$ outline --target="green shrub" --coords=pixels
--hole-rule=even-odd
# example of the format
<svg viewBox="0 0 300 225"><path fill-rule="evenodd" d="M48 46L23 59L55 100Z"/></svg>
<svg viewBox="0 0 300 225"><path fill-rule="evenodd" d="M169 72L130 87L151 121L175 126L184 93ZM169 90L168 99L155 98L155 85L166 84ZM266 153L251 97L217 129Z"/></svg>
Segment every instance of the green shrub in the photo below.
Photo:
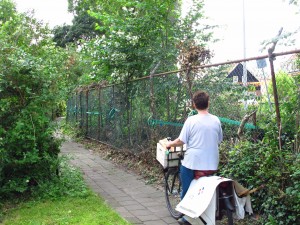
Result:
<svg viewBox="0 0 300 225"><path fill-rule="evenodd" d="M0 38L0 119L1 123L0 128L0 198L27 193L32 190L32 187L37 186L55 176L57 172L58 164L59 141L53 138L54 129L51 126L51 120L55 115L56 110L63 107L60 105L64 102L65 94L68 90L66 86L70 84L66 75L66 66L65 64L68 59L67 51L55 47L55 43L51 42L50 30L43 26L30 15L18 14L11 0L0 1Z"/></svg>
<svg viewBox="0 0 300 225"><path fill-rule="evenodd" d="M281 117L281 124L282 130L280 134L281 142L281 148L279 148L279 143L278 139L279 135L275 111L271 111L266 98L262 98L258 111L258 127L263 130L263 136L262 141L254 140L244 140L251 136L244 133L244 137L236 144L228 142L224 142L221 146L220 150L221 154L221 166L220 170L224 176L228 176L238 181L247 188L251 188L264 187L252 195L252 204L255 212L261 214L261 223L269 225L289 225L300 224L300 184L300 172L299 137L299 91L297 87L299 84L299 76L292 77L284 73L279 73L276 77ZM269 93L273 93L270 86Z"/></svg>
<svg viewBox="0 0 300 225"><path fill-rule="evenodd" d="M0 171L0 182L1 186L0 193L2 197L18 193L23 193L29 190L31 186L37 185L55 175L58 168L58 158L57 160L60 145L59 141L53 138L53 130L50 126L49 119L40 112L40 113L23 110L23 112L18 115L16 122L12 124L10 128L2 131L0 135L3 138L1 146L1 157L2 161Z"/></svg>
<svg viewBox="0 0 300 225"><path fill-rule="evenodd" d="M9 211L19 210L23 204L27 204L31 209L32 205L36 205L43 204L47 202L51 204L54 202L77 201L84 198L86 202L93 194L86 184L82 176L82 173L76 168L70 165L69 160L66 156L62 156L57 159L59 167L59 172L58 174L47 179L41 180L38 185L30 187L30 195L22 195L17 198L13 198L3 199L3 201L0 201L0 224ZM39 214L39 210L52 210L47 208L44 209L40 209L37 207L33 207ZM45 213L47 218L53 211L49 211L49 213ZM16 219L16 221L20 221L20 219ZM74 207L77 209L76 204ZM37 220L38 216L34 219ZM52 215L50 219L53 219Z"/></svg>
<svg viewBox="0 0 300 225"><path fill-rule="evenodd" d="M37 186L33 187L32 195L34 198L47 199L54 199L63 197L67 196L76 197L83 197L87 195L89 190L88 190L87 186L82 177L82 173L76 168L70 165L68 157L59 157L59 170L58 176L54 176L50 179L48 179L41 183Z"/></svg>
<svg viewBox="0 0 300 225"><path fill-rule="evenodd" d="M247 141L242 141L230 149L228 160L223 162L220 169L224 176L229 176L236 180L246 187L251 189L263 185L263 188L252 195L253 206L254 210L262 215L262 220L263 224L295 225L299 222L300 202L300 196L299 192L300 182L300 158L299 154L294 154L291 150L291 146L287 145L281 150L269 143L260 142L254 143Z"/></svg>

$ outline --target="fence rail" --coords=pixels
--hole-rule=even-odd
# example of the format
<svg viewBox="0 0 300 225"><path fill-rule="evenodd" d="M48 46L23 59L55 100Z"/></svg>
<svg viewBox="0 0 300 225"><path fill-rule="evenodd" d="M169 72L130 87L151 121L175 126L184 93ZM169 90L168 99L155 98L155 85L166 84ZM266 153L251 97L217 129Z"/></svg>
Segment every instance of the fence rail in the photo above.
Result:
<svg viewBox="0 0 300 225"><path fill-rule="evenodd" d="M257 60L266 58L269 56L260 56L253 58L202 66L190 74L192 78L192 85L188 82L185 71L181 70L164 73L141 78L130 82L103 86L97 86L76 91L69 97L67 105L67 121L71 123L77 123L87 137L103 142L121 149L125 148L137 152L150 148L158 140L169 136L173 138L177 137L185 120L192 111L190 98L191 92L201 89L207 91L210 95L210 112L218 116L222 123L225 140L231 141L237 138L239 127L246 116L255 111L245 124L243 134L252 138L257 138L262 133L258 123L265 115L266 111L275 111L274 98L269 90L271 85L271 75L266 69L257 67ZM247 61L247 73L248 85L242 85L243 72L237 69L239 62ZM278 57L299 53L300 50L283 53L273 53ZM294 121L298 120L300 115L292 115ZM298 88L298 101L294 104L299 104L300 92ZM282 93L279 93L279 98L283 98Z"/></svg>

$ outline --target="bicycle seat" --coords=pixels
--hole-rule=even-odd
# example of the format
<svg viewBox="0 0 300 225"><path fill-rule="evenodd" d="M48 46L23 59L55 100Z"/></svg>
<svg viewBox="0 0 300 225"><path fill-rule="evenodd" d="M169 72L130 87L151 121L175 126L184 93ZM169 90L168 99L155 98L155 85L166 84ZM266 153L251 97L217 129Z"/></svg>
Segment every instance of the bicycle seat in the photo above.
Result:
<svg viewBox="0 0 300 225"><path fill-rule="evenodd" d="M194 179L199 179L201 177L206 176L210 176L216 173L218 171L214 170L194 170Z"/></svg>

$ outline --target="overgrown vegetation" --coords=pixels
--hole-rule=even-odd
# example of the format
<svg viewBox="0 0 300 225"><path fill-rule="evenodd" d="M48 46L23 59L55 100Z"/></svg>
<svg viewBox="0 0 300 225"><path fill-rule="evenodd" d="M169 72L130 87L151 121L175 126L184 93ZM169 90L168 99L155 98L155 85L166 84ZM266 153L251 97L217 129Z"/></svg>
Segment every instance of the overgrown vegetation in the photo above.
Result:
<svg viewBox="0 0 300 225"><path fill-rule="evenodd" d="M278 140L278 132L275 119L274 112L270 111L269 107L261 107L263 116L259 122L259 126L264 129L264 138L260 141L253 142L253 140L243 139L233 146L229 145L225 146L229 151L228 159L223 162L221 170L225 176L229 176L239 181L247 187L252 188L262 188L253 195L253 206L255 210L262 215L261 222L268 225L287 224L299 224L300 202L300 173L299 136L300 132L299 127L299 103L298 105L300 91L296 89L299 84L299 75L294 77L289 76L280 72L277 76L277 83L279 88L280 110L282 117L282 125L283 131L281 136L282 142L282 148L279 147ZM267 105L267 102L262 102L262 106Z"/></svg>
<svg viewBox="0 0 300 225"><path fill-rule="evenodd" d="M111 224L109 225L122 224L130 224L123 219L113 210L106 204L104 200L90 190L86 185L79 170L69 165L68 158L62 158L60 164L60 175L54 180L45 182L35 188L31 197L26 199L22 198L11 201L10 202L6 201L0 206L3 212L0 215L0 222L7 225L11 224L15 225L28 224L78 224L82 225L99 224Z"/></svg>
<svg viewBox="0 0 300 225"><path fill-rule="evenodd" d="M153 140L163 136L155 126L155 119L162 119L166 122L183 120L191 110L189 102L191 92L199 88L209 90L212 97L212 113L236 120L240 120L245 115L256 109L259 118L257 124L261 132L259 138L254 137L255 133L248 130L239 137L229 124L224 124L225 141L222 147L222 170L226 176L231 176L243 183L247 187L265 186L253 196L253 208L262 215L261 222L270 225L299 223L300 201L299 166L300 120L299 75L292 77L283 73L277 74L282 133L278 134L276 123L275 112L270 110L265 98L257 99L260 104L245 110L239 102L242 94L246 91L244 87L230 84L225 78L224 66L211 71L193 70L192 66L198 66L208 62L211 56L208 45L212 38L212 27L203 23L204 15L202 1L197 1L185 17L180 12L180 1L163 0L155 1L141 1L127 0L109 1L69 0L69 8L75 15L73 26L58 27L52 32L32 15L17 13L11 0L0 0L0 7L0 192L0 200L29 196L39 199L49 199L60 200L63 195L79 198L90 195L78 174L71 169L58 157L60 141L53 137L54 129L51 120L65 112L67 94L77 86L77 98L86 97L89 89L93 88L91 98L95 99L100 95L95 88L118 82L123 82L117 86L111 86L101 93L102 102L107 101L107 108L96 105L89 108L89 117L76 106L67 112L80 113L86 118L77 125L82 128L87 118L94 123L100 123L105 132L98 133L102 138L111 139L117 144L123 144L116 134L126 138L129 145L150 141L153 145ZM175 76L162 76L154 80L152 74L178 69L178 59L183 70ZM136 78L148 76L150 85L140 82L134 84L127 81ZM179 131L168 126L168 134L177 135ZM144 132L143 127L151 125L154 132ZM282 146L278 146L278 135L282 141ZM290 1L298 6L300 1ZM151 98L143 99L150 93ZM113 100L108 98L113 92ZM88 88L79 86L89 84ZM92 99L86 98L84 104ZM299 68L299 56L296 62Z"/></svg>
<svg viewBox="0 0 300 225"><path fill-rule="evenodd" d="M212 39L212 27L206 24L199 23L199 20L204 20L203 1L195 1L194 6L185 18L181 16L181 5L180 1L167 0L151 1L144 1L124 0L109 2L111 1L97 1L69 0L69 8L75 15L73 23L77 23L81 17L88 12L88 17L93 19L96 31L99 35L95 36L90 33L82 33L83 38L78 42L74 41L81 47L80 58L80 65L84 70L81 75L80 82L83 84L90 84L94 82L112 83L122 81L128 81L135 78L143 77L155 72L164 72L170 70L176 69L177 58L181 47L186 47L187 43L191 43L197 39L193 46L206 46L208 41ZM64 36L54 38L57 43L65 42L66 36ZM76 29L90 26L85 23L81 22L80 26L76 26ZM58 27L56 31L62 29Z"/></svg>
<svg viewBox="0 0 300 225"><path fill-rule="evenodd" d="M0 21L0 65L1 69L0 76L0 118L1 122L0 129L0 156L1 160L0 177L0 194L1 198L9 195L27 192L33 187L54 175L57 168L57 157L59 150L59 142L52 137L52 129L50 125L52 114L52 110L56 110L57 99L61 98L59 89L60 87L59 83L62 78L62 71L63 65L60 63L65 60L66 54L55 48L50 40L49 31L46 29L32 17L18 14L15 10L14 5L9 1L4 0L0 2L0 10L1 14ZM58 96L52 96L53 91L57 91ZM9 14L3 14L3 9L8 10Z"/></svg>

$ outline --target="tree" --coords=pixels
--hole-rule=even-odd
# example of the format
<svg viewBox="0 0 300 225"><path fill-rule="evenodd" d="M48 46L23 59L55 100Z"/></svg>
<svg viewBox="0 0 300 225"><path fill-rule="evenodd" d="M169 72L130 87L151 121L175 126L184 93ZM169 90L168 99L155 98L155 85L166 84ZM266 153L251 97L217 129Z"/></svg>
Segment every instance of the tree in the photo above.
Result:
<svg viewBox="0 0 300 225"><path fill-rule="evenodd" d="M88 15L87 12L84 12L80 14L75 16L72 22L72 25L68 25L64 24L63 26L56 26L53 30L54 35L53 40L56 44L58 46L62 47L66 47L67 44L71 43L80 44L78 43L81 39L86 41L96 37L96 36L101 35L101 32L95 30L95 25L96 27L97 20Z"/></svg>
<svg viewBox="0 0 300 225"><path fill-rule="evenodd" d="M3 0L0 2L1 10L0 19L1 23L5 23L7 21L11 18L13 19L15 16L16 7L15 6L10 0Z"/></svg>
<svg viewBox="0 0 300 225"><path fill-rule="evenodd" d="M66 85L70 83L69 75L66 70L70 60L67 52L60 48L56 48L51 39L51 33L45 26L29 15L19 14L16 11L14 5L10 0L0 2L0 13L1 17L0 30L0 119L0 187L0 196L5 196L14 193L22 193L29 190L34 186L55 175L57 167L57 160L59 149L59 142L53 138L53 129L51 126L51 119L59 104L65 99Z"/></svg>
<svg viewBox="0 0 300 225"><path fill-rule="evenodd" d="M147 75L155 68L155 72L177 69L177 59L179 52L178 46L180 42L184 42L196 39L197 45L204 45L211 38L210 27L199 22L204 16L202 11L203 3L201 2L195 5L186 18L181 17L179 3L171 0L165 1L127 1L121 0L119 1L95 1L95 4L90 9L90 15L102 22L96 29L101 31L105 34L83 45L86 60L93 65L92 69L85 74L93 81L106 80L115 81L126 81Z"/></svg>
<svg viewBox="0 0 300 225"><path fill-rule="evenodd" d="M82 40L88 41L104 33L95 29L96 25L102 22L90 16L88 12L91 5L92 7L92 3L87 4L86 1L82 1L78 2L78 1L69 0L69 12L73 13L74 17L72 21L72 25L68 25L64 24L63 26L56 26L53 30L54 35L53 39L56 44L61 47L66 47L67 44L72 43L78 44L79 41ZM76 4L81 3L78 5Z"/></svg>

